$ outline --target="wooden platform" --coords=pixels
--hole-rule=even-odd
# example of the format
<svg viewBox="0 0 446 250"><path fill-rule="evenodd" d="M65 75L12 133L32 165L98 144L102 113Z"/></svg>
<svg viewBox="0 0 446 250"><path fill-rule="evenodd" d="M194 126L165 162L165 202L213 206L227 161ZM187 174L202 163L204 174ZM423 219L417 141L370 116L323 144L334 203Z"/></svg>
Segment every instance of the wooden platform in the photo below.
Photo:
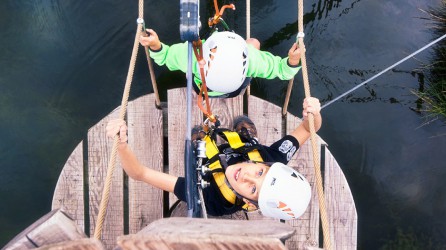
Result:
<svg viewBox="0 0 446 250"><path fill-rule="evenodd" d="M184 170L183 160L186 113L186 99L185 88L168 90L168 106L161 111L154 106L155 100L153 95L147 95L130 102L128 108L129 143L142 163L146 166L161 171L167 171L174 175L183 176ZM106 138L105 127L108 121L118 117L118 108L88 131L87 139L79 144L67 161L60 175L54 195L52 207L54 209L62 207L88 235L93 233L113 140ZM166 209L177 199L173 196L165 199L162 192L143 183L126 178L118 161L117 163L102 238L105 249L113 249L117 244L118 237L127 234L135 234L151 223L163 217ZM339 166L324 142L320 140L323 163L325 191L333 249L356 249L357 241L357 214L349 186ZM310 206L302 217L287 223L295 229L296 233L286 241L285 247L289 249L302 249L306 247L319 247L319 208L314 185L314 174L311 151L308 142L298 152L289 165L306 176L313 188L313 198ZM256 125L260 142L267 145L271 144L296 127L301 120L290 114L282 118L281 108L251 95L248 101L248 115ZM212 99L212 113L219 115L223 127L232 127L232 118L243 113L243 96L230 99ZM192 117L192 125L201 124L203 118L194 101L194 111ZM255 212L246 215L251 220L260 220L265 219Z"/></svg>

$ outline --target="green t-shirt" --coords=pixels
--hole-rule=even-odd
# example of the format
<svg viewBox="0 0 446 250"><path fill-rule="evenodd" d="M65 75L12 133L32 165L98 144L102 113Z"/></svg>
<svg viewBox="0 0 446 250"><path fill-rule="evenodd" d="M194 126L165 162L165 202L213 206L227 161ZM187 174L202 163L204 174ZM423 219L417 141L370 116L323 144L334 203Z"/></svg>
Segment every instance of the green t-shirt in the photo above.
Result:
<svg viewBox="0 0 446 250"><path fill-rule="evenodd" d="M288 64L288 57L284 58L277 56L275 56L269 52L262 51L255 48L252 45L248 44L248 62L247 77L256 78L254 77L269 79L278 78L282 80L288 80L294 77L301 67L297 66L293 67ZM150 56L159 66L166 65L170 71L176 70L187 71L188 55L188 42L176 44L170 46L162 43L162 48L158 51L151 51ZM201 86L201 79L195 55L192 60L193 60L192 71L194 75L194 79L197 86Z"/></svg>

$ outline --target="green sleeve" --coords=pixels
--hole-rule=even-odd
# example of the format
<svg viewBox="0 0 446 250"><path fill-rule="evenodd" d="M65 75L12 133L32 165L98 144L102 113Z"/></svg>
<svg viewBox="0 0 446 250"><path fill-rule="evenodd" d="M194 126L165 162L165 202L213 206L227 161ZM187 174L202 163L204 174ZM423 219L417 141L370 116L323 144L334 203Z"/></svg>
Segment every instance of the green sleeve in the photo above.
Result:
<svg viewBox="0 0 446 250"><path fill-rule="evenodd" d="M187 72L188 56L188 42L183 42L185 43L180 43L172 45L171 46L161 43L162 45L161 50L157 51L150 51L150 57L160 66L166 65L170 71L179 70L185 73ZM201 84L201 79L199 76L199 72L197 64L195 55L193 53L192 58L192 70L194 77L196 83Z"/></svg>
<svg viewBox="0 0 446 250"><path fill-rule="evenodd" d="M162 48L158 51L150 51L150 56L155 62L157 64L161 66L166 65L170 71L179 70L183 72L187 72L188 54L188 46L187 42L183 42L185 43L181 43L175 44L170 46L162 43ZM193 65L196 65L196 59L194 54L193 57ZM192 67L195 68L197 67Z"/></svg>
<svg viewBox="0 0 446 250"><path fill-rule="evenodd" d="M288 65L288 57L284 58L278 57L280 56L275 56L269 52L259 50L255 48L248 44L248 58L249 58L247 75L248 77L272 79L277 77L282 80L288 80L294 77L300 69L302 67L293 67Z"/></svg>

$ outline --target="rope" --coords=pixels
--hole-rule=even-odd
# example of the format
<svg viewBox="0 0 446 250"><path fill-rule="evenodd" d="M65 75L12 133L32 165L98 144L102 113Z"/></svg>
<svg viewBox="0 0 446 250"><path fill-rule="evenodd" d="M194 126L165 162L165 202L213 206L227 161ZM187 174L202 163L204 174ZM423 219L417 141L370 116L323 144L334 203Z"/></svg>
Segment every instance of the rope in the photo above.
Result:
<svg viewBox="0 0 446 250"><path fill-rule="evenodd" d="M287 110L290 98L290 97L294 82L294 77L290 79L288 83L287 91L283 107L282 114L284 117L287 113ZM296 42L297 43L299 44L299 42L297 39ZM302 32L301 34L303 34Z"/></svg>
<svg viewBox="0 0 446 250"><path fill-rule="evenodd" d="M320 166L320 161L317 148L317 139L315 130L314 125L314 118L313 114L309 113L308 117L310 128L310 133L313 155L313 159L315 171L315 178L320 208L320 213L322 225L323 235L324 248L330 250L331 248L331 241L329 231L328 218L326 210L325 199L322 180ZM301 59L303 80L304 84L305 96L310 98L311 94L310 91L308 75L305 52L305 47L303 39L304 38L303 27L303 0L298 0L298 26L299 32L298 34L299 48L301 51Z"/></svg>
<svg viewBox="0 0 446 250"><path fill-rule="evenodd" d="M286 96L283 109L282 114L284 117L287 113L287 110L290 98L291 93L293 86L294 81L294 77L291 79L290 79L288 84Z"/></svg>
<svg viewBox="0 0 446 250"><path fill-rule="evenodd" d="M357 89L369 82L373 80L386 72L402 63L428 48L437 43L443 39L446 38L446 34L433 41L421 48L394 64L385 69L374 76L370 78L358 85L341 95L332 100L325 104L321 107L322 109L330 105L338 100L343 97Z"/></svg>
<svg viewBox="0 0 446 250"><path fill-rule="evenodd" d="M144 46L144 49L148 65L150 78L151 78L152 85L155 96L155 104L158 109L160 109L161 108L157 85L154 71L153 66L152 60L150 58L149 46ZM138 24L142 24L142 35L146 37L147 36L145 22L143 18L138 18L137 21Z"/></svg>
<svg viewBox="0 0 446 250"><path fill-rule="evenodd" d="M116 165L117 149L120 136L116 135L113 142L112 153L108 163L108 168L100 205L99 209L99 213L96 222L96 227L94 233L94 238L99 240L101 237L106 211L108 205L110 193L111 184L114 170ZM131 85L136 62L138 50L140 33L142 29L142 24L138 24L137 30L134 43L133 48L131 59L126 81L124 92L122 99L120 113L119 118L124 119L125 117ZM143 16L143 0L139 0L139 17L142 18Z"/></svg>
<svg viewBox="0 0 446 250"><path fill-rule="evenodd" d="M149 50L147 46L145 46L145 51L147 62L148 62L149 72L152 84L153 89L155 96L155 104L157 108L159 108L161 107L160 102L160 100L158 92L157 84L153 67L152 59L151 61L150 56ZM145 35L145 32L144 33Z"/></svg>
<svg viewBox="0 0 446 250"><path fill-rule="evenodd" d="M246 0L246 39L247 39L251 38L250 25L250 20L251 5L250 0ZM250 83L246 89L246 95L249 100L250 92Z"/></svg>

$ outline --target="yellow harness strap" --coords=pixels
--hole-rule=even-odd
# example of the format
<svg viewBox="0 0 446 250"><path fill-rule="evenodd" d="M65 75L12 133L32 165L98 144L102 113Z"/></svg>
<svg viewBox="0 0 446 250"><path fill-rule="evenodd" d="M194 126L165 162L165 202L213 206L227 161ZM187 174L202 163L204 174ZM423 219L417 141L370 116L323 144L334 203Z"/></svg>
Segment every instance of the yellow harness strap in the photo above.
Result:
<svg viewBox="0 0 446 250"><path fill-rule="evenodd" d="M227 185L225 181L225 176L224 171L222 172L213 172L213 177L222 194L225 198L226 200L232 204L235 204L236 199L236 195L235 194ZM204 139L206 143L206 155L208 159L210 159L216 155L218 155L219 151L217 146L214 141L209 137L211 136L206 135ZM223 169L221 165L219 160L216 160L216 161L210 164L209 167L211 171L218 169Z"/></svg>
<svg viewBox="0 0 446 250"><path fill-rule="evenodd" d="M245 146L245 143L242 142L238 133L231 131L227 131L223 132L227 138L229 144L231 148L237 149L243 146ZM251 150L253 151L248 152L248 156L250 160L259 162L263 162L263 160L260 155L260 154L257 149Z"/></svg>
<svg viewBox="0 0 446 250"><path fill-rule="evenodd" d="M212 173L215 181L225 199L232 204L235 204L236 200L236 196L232 189L226 184L224 171L220 172L216 171ZM242 142L238 133L230 131L223 131L231 148L237 149L246 145ZM206 143L206 155L208 159L210 159L215 156L219 154L219 150L215 142L211 139L209 135L206 135L203 139ZM257 149L254 150L247 153L250 160L264 162L260 155ZM211 171L224 168L221 165L219 160L217 160L210 164L209 167ZM247 207L247 203L243 208Z"/></svg>

